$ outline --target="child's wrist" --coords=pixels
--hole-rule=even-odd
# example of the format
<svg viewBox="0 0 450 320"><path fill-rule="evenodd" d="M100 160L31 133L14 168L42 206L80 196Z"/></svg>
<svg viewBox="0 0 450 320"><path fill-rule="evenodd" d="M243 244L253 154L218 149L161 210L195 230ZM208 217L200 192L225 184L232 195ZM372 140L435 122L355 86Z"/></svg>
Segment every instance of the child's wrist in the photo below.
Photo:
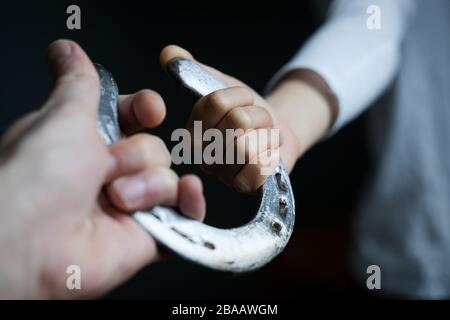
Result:
<svg viewBox="0 0 450 320"><path fill-rule="evenodd" d="M337 101L324 82L320 84L319 76L311 71L307 70L299 70L290 73L284 77L266 99L271 107L273 112L279 116L294 133L299 145L299 157L326 134L334 122L337 112Z"/></svg>

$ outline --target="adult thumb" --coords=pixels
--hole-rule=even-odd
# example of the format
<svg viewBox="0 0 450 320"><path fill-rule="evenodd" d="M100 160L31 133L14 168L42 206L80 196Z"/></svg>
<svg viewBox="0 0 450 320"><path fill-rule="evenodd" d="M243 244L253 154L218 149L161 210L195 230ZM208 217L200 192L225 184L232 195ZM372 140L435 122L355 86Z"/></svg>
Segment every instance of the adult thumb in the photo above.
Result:
<svg viewBox="0 0 450 320"><path fill-rule="evenodd" d="M57 108L76 113L81 113L86 115L95 119L98 107L100 91L98 74L93 64L87 55L79 45L71 40L56 40L48 47L47 54L47 58L54 80L54 88L47 101L46 106L50 108Z"/></svg>

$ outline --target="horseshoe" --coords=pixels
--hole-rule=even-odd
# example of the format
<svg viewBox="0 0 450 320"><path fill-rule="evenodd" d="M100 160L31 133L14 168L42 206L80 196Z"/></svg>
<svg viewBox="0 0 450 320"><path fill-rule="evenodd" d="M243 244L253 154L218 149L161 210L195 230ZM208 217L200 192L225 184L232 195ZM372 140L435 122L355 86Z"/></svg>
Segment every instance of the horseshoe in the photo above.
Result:
<svg viewBox="0 0 450 320"><path fill-rule="evenodd" d="M293 194L289 177L280 161L273 175L269 176L259 191L259 208L253 219L245 225L235 228L225 229L216 228L186 217L172 208L163 206L155 206L147 210L136 211L131 216L152 236L161 244L180 256L193 262L213 269L237 273L250 271L261 267L268 263L284 249L288 242L293 230L295 217L295 207ZM105 143L109 144L120 139L120 130L118 120L118 88L111 74L102 65L96 65L100 80L101 94L100 103L97 120L99 131ZM179 58L175 58L166 65L169 75L191 93L199 97L207 95L214 91L225 88L223 84L197 63L190 60Z"/></svg>

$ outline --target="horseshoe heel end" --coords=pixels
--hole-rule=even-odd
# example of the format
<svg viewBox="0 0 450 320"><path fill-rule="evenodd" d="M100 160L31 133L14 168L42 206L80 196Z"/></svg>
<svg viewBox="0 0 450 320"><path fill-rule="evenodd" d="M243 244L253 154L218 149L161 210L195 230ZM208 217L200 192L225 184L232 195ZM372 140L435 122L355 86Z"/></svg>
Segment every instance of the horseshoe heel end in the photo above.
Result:
<svg viewBox="0 0 450 320"><path fill-rule="evenodd" d="M288 176L281 162L274 175L269 176L261 190L259 210L252 221L238 228L226 229L219 229L185 217L170 208L158 206L146 211L141 211L134 214L134 218L151 234L172 251L188 260L213 269L237 273L252 271L265 265L282 252L289 240L294 227L295 215L295 206L293 194L288 180Z"/></svg>

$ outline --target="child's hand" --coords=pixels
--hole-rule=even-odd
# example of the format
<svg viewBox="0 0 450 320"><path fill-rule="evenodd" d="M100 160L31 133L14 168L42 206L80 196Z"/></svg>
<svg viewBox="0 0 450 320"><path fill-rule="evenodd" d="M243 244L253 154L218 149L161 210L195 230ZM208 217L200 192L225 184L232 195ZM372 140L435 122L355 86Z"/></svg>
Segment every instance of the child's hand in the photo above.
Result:
<svg viewBox="0 0 450 320"><path fill-rule="evenodd" d="M273 111L267 102L262 97L249 87L240 81L217 70L210 67L203 66L225 84L228 88L216 91L198 100L194 107L187 124L187 128L193 136L194 121L201 121L203 132L210 128L217 128L222 132L224 144L223 151L223 163L226 163L226 153L235 148L233 163L206 165L203 160L202 168L207 172L215 175L227 185L231 185L241 192L255 192L264 182L268 175L272 174L280 159L280 148L283 143L280 130L273 129L283 127L275 117ZM177 57L193 59L190 53L179 47L171 45L163 49L161 53L161 63L163 67L171 60ZM239 131L234 131L235 138L231 142L226 140L226 129L244 129Z"/></svg>

